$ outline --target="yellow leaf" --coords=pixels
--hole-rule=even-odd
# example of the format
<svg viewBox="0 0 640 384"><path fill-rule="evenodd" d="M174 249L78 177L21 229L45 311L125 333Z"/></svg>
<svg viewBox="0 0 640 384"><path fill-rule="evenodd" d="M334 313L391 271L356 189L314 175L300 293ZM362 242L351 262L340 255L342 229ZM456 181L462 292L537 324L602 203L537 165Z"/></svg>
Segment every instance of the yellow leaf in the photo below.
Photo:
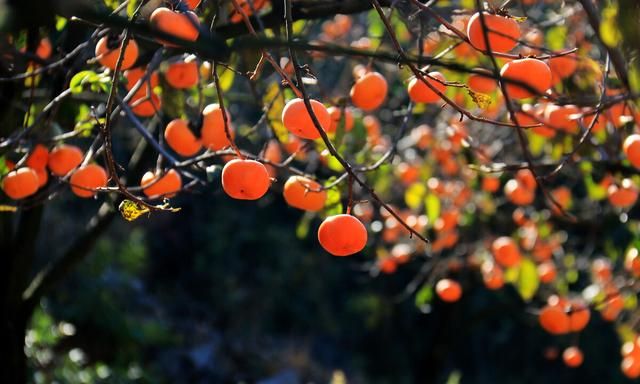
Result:
<svg viewBox="0 0 640 384"><path fill-rule="evenodd" d="M467 89L469 95L472 99L473 101L479 108L484 109L488 108L492 101L490 96L485 94L475 92L470 89Z"/></svg>
<svg viewBox="0 0 640 384"><path fill-rule="evenodd" d="M618 45L622 39L622 35L620 29L618 28L617 21L618 8L617 5L611 4L604 9L602 13L602 21L600 25L600 34L603 42L610 47L614 47Z"/></svg>
<svg viewBox="0 0 640 384"><path fill-rule="evenodd" d="M0 205L0 212L15 212L17 211L17 207L16 206L4 205Z"/></svg>
<svg viewBox="0 0 640 384"><path fill-rule="evenodd" d="M121 202L119 206L119 210L124 219L128 221L133 221L137 219L142 215L149 212L149 208L127 199L126 199Z"/></svg>

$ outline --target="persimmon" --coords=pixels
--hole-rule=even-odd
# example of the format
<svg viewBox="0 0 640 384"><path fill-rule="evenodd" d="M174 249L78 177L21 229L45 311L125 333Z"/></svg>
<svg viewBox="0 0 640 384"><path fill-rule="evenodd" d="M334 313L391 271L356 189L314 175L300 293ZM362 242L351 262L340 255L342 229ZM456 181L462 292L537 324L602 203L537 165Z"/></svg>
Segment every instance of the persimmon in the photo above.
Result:
<svg viewBox="0 0 640 384"><path fill-rule="evenodd" d="M181 13L173 11L165 7L158 7L151 15L149 20L153 28L180 39L191 41L196 41L200 33L199 26L199 21L195 13L191 12ZM174 44L165 41L159 40L162 44L170 46L174 46Z"/></svg>
<svg viewBox="0 0 640 384"><path fill-rule="evenodd" d="M552 261L546 261L538 265L537 271L539 278L542 283L550 283L555 280L557 273L555 265Z"/></svg>
<svg viewBox="0 0 640 384"><path fill-rule="evenodd" d="M256 200L265 195L269 188L271 183L268 171L263 164L254 160L235 159L226 163L222 171L222 185L225 192L232 198L243 200Z"/></svg>
<svg viewBox="0 0 640 384"><path fill-rule="evenodd" d="M632 134L627 137L624 141L623 146L623 151L630 163L636 168L640 169L640 134Z"/></svg>
<svg viewBox="0 0 640 384"><path fill-rule="evenodd" d="M282 162L282 152L279 143L275 140L270 140L265 147L263 156L265 160L275 164ZM275 178L277 174L277 169L275 166L267 164L266 167L271 177Z"/></svg>
<svg viewBox="0 0 640 384"><path fill-rule="evenodd" d="M381 135L381 125L379 121L376 117L370 115L366 115L362 120L364 127L367 133L367 137L371 142L376 143L379 139Z"/></svg>
<svg viewBox="0 0 640 384"><path fill-rule="evenodd" d="M47 147L41 144L37 144L33 149L27 158L25 162L26 166L27 166L33 169L42 169L46 168L48 161L49 156L49 152Z"/></svg>
<svg viewBox="0 0 640 384"><path fill-rule="evenodd" d="M451 279L442 279L437 282L435 287L436 293L440 299L446 302L455 302L459 300L462 294L462 289L459 283Z"/></svg>
<svg viewBox="0 0 640 384"><path fill-rule="evenodd" d="M492 193L496 192L500 187L500 181L499 177L487 176L486 176L482 178L481 185L482 190Z"/></svg>
<svg viewBox="0 0 640 384"><path fill-rule="evenodd" d="M561 307L557 305L547 305L539 312L539 323L544 330L554 335L559 335L568 333L570 330L570 321L569 317Z"/></svg>
<svg viewBox="0 0 640 384"><path fill-rule="evenodd" d="M284 198L288 205L306 211L318 211L322 209L326 201L327 193L323 190L319 191L322 186L317 182L306 177L300 176L291 176L286 182L284 186L283 193Z"/></svg>
<svg viewBox="0 0 640 384"><path fill-rule="evenodd" d="M581 351L578 347L573 346L566 349L563 353L563 360L566 365L570 367L577 367L581 365L583 361L583 355Z"/></svg>
<svg viewBox="0 0 640 384"><path fill-rule="evenodd" d="M607 259L601 258L597 258L599 259L594 260L591 267L591 271L593 275L594 279L600 282L606 282L612 279L612 269L611 262Z"/></svg>
<svg viewBox="0 0 640 384"><path fill-rule="evenodd" d="M320 134L316 128L310 115L304 103L304 99L296 98L289 101L285 106L282 113L282 121L285 128L295 135L302 138L313 140L319 138ZM332 121L331 117L326 107L321 103L311 98L310 102L313 112L319 122L322 129L326 131L331 127Z"/></svg>
<svg viewBox="0 0 640 384"><path fill-rule="evenodd" d="M486 288L490 290L496 290L502 288L504 285L504 277L502 269L491 262L482 264L482 277Z"/></svg>
<svg viewBox="0 0 640 384"><path fill-rule="evenodd" d="M70 180L69 180L72 192L77 196L83 198L88 198L96 195L95 189L107 186L107 173L104 168L96 164L90 164L81 167L72 174Z"/></svg>
<svg viewBox="0 0 640 384"><path fill-rule="evenodd" d="M365 111L369 111L374 110L381 106L386 99L388 87L387 81L383 75L378 72L368 72L356 80L350 91L350 95L353 105Z"/></svg>
<svg viewBox="0 0 640 384"><path fill-rule="evenodd" d="M523 187L527 189L532 190L536 189L537 183L535 177L530 169L521 169L516 172L515 178Z"/></svg>
<svg viewBox="0 0 640 384"><path fill-rule="evenodd" d="M201 137L202 145L211 150L214 151L220 150L231 145L226 133L222 110L218 103L208 105L203 109L202 116L203 118L201 130ZM229 134L233 140L235 136L235 131L231 126L229 118L227 113Z"/></svg>
<svg viewBox="0 0 640 384"><path fill-rule="evenodd" d="M434 103L440 101L441 97L428 86L425 82L429 83L434 88L440 93L444 93L446 89L445 80L444 76L439 72L431 72L428 76L424 76L424 81L416 77L412 78L408 85L408 92L411 100L417 103Z"/></svg>
<svg viewBox="0 0 640 384"><path fill-rule="evenodd" d="M619 293L615 293L604 303L604 307L601 310L601 314L602 318L606 321L612 322L616 320L624 308L624 301Z"/></svg>
<svg viewBox="0 0 640 384"><path fill-rule="evenodd" d="M180 2L181 2L187 6L190 10L193 10L198 7L198 6L201 2L201 0L180 0Z"/></svg>
<svg viewBox="0 0 640 384"><path fill-rule="evenodd" d="M566 105L562 106L556 105L548 105L545 109L545 120L548 125L554 128L562 130L570 134L575 134L579 132L578 118L582 111L575 105Z"/></svg>
<svg viewBox="0 0 640 384"><path fill-rule="evenodd" d="M39 187L42 187L47 184L49 176L47 171L46 168L32 168L36 173L38 177L39 185Z"/></svg>
<svg viewBox="0 0 640 384"><path fill-rule="evenodd" d="M126 81L125 85L127 90L131 90L136 84L139 80L143 78L147 70L146 67L137 67L126 70L124 74ZM147 85L153 89L159 85L159 78L158 73L154 71L150 75L147 82L143 83L142 85L136 94L136 96L141 96L146 94Z"/></svg>
<svg viewBox="0 0 640 384"><path fill-rule="evenodd" d="M471 16L467 25L467 35L471 44L477 49L484 51L487 50L485 34L489 41L490 49L495 52L499 52L506 53L516 46L521 34L519 25L515 20L510 18L483 12L483 17L486 27L486 31L483 27L482 21L480 17L480 13L476 13Z"/></svg>
<svg viewBox="0 0 640 384"><path fill-rule="evenodd" d="M535 197L535 191L526 187L516 179L511 179L507 181L504 187L504 193L509 201L516 205L529 205L534 201Z"/></svg>
<svg viewBox="0 0 640 384"><path fill-rule="evenodd" d="M513 239L507 236L499 237L492 242L491 249L493 256L497 263L504 267L511 267L516 265L520 263L522 257L519 250L517 245Z"/></svg>
<svg viewBox="0 0 640 384"><path fill-rule="evenodd" d="M243 11L247 16L251 16L254 10L257 11L261 9L266 5L267 1L265 0L252 0L252 3L249 3L249 0L239 0L238 4ZM242 13L239 12L233 7L230 13L230 22L237 23L243 20Z"/></svg>
<svg viewBox="0 0 640 384"><path fill-rule="evenodd" d="M366 246L368 235L365 227L356 217L346 214L338 214L326 218L321 224L318 230L318 239L320 244L326 251L335 256L348 256L361 251Z"/></svg>
<svg viewBox="0 0 640 384"><path fill-rule="evenodd" d="M172 88L179 89L186 89L194 87L198 83L199 75L197 62L194 60L186 60L172 63L168 66L167 70L164 75L167 82Z"/></svg>
<svg viewBox="0 0 640 384"><path fill-rule="evenodd" d="M153 199L156 198L173 198L182 188L182 182L180 174L174 169L171 169L163 174L159 174L149 171L144 174L141 180L140 184L143 189L143 193L148 197Z"/></svg>
<svg viewBox="0 0 640 384"><path fill-rule="evenodd" d="M494 92L497 88L497 84L496 80L492 78L490 74L487 74L487 76L480 74L474 74L476 73L470 75L467 81L467 84L472 91L486 94Z"/></svg>
<svg viewBox="0 0 640 384"><path fill-rule="evenodd" d="M149 117L153 115L160 110L161 106L161 99L154 93L152 93L148 96L142 96L138 98L133 98L129 103L133 113L138 116L143 117Z"/></svg>
<svg viewBox="0 0 640 384"><path fill-rule="evenodd" d="M392 257L397 264L404 264L409 261L411 256L412 250L411 246L405 243L399 243L394 245L390 252ZM407 220L409 221L409 217Z"/></svg>
<svg viewBox="0 0 640 384"><path fill-rule="evenodd" d="M610 185L607 190L608 196L609 201L612 206L620 208L628 208L634 205L637 200L638 196L638 189L635 185L631 179L626 178L622 180L622 181L619 185L615 184Z"/></svg>
<svg viewBox="0 0 640 384"><path fill-rule="evenodd" d="M397 271L398 266L397 261L392 257L384 257L379 259L377 263L379 268L382 273L387 274L392 274Z"/></svg>
<svg viewBox="0 0 640 384"><path fill-rule="evenodd" d="M182 119L173 119L166 127L164 133L165 140L171 149L180 155L186 157L192 156L199 152L202 148L202 143L191 130L189 127L188 122Z"/></svg>
<svg viewBox="0 0 640 384"><path fill-rule="evenodd" d="M444 232L449 231L453 229L458 225L459 215L459 211L456 209L448 209L443 211L438 219L434 223L434 230L438 232Z"/></svg>
<svg viewBox="0 0 640 384"><path fill-rule="evenodd" d="M339 107L332 106L327 109L331 117L331 123L326 133L334 133L337 129L340 124L344 124L344 131L347 132L351 131L353 129L354 123L353 113L350 107L344 107L344 122L342 116L342 109Z"/></svg>
<svg viewBox="0 0 640 384"><path fill-rule="evenodd" d="M19 200L30 196L36 193L39 187L39 180L37 174L32 168L26 167L22 167L7 173L2 180L2 189L8 197L14 200Z"/></svg>
<svg viewBox="0 0 640 384"><path fill-rule="evenodd" d="M532 58L525 58L511 61L505 64L502 68L500 73L505 82L505 89L510 98L515 99L522 99L544 94L551 86L551 72L548 66L543 61Z"/></svg>
<svg viewBox="0 0 640 384"><path fill-rule="evenodd" d="M580 332L586 327L589 322L590 318L590 312L589 307L582 302L577 300L571 301L571 310L569 314L570 325L569 327L571 332Z"/></svg>
<svg viewBox="0 0 640 384"><path fill-rule="evenodd" d="M415 165L404 162L402 162L397 165L396 170L397 175L401 182L405 185L409 185L419 180L420 174L420 169Z"/></svg>
<svg viewBox="0 0 640 384"><path fill-rule="evenodd" d="M559 80L569 77L574 74L577 68L578 64L578 59L575 53L570 54L561 56L554 57L549 59L549 66L553 76Z"/></svg>
<svg viewBox="0 0 640 384"><path fill-rule="evenodd" d="M40 58L44 60L48 60L51 55L53 51L51 42L49 38L46 37L41 39L35 53Z"/></svg>
<svg viewBox="0 0 640 384"><path fill-rule="evenodd" d="M49 154L47 165L50 171L55 175L60 177L64 176L81 164L83 157L83 153L81 149L75 146L63 144L55 147Z"/></svg>
<svg viewBox="0 0 640 384"><path fill-rule="evenodd" d="M633 247L628 249L629 250L625 253L624 268L636 277L640 277L640 253L637 248Z"/></svg>
<svg viewBox="0 0 640 384"><path fill-rule="evenodd" d="M621 369L624 375L628 378L633 379L637 379L640 375L640 358L630 355L623 358L621 365Z"/></svg>
<svg viewBox="0 0 640 384"><path fill-rule="evenodd" d="M99 63L110 69L115 69L121 49L120 48L120 40L109 35L101 38L98 42L95 49L95 55ZM137 42L133 39L129 39L128 43L125 49L121 66L121 70L126 70L134 65L138 58L139 52Z"/></svg>

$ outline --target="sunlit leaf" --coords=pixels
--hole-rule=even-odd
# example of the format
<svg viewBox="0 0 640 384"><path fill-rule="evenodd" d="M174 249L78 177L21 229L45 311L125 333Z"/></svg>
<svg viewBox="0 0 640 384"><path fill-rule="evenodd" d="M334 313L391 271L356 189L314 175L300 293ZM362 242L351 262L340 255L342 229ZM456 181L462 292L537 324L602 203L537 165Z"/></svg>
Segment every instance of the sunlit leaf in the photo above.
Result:
<svg viewBox="0 0 640 384"><path fill-rule="evenodd" d="M139 218L140 216L149 212L149 208L127 199L126 199L121 202L119 206L119 210L123 218L128 221L133 221Z"/></svg>
<svg viewBox="0 0 640 384"><path fill-rule="evenodd" d="M479 108L484 109L488 108L491 104L492 100L491 96L484 94L475 92L470 89L467 89L467 91L472 100Z"/></svg>
<svg viewBox="0 0 640 384"><path fill-rule="evenodd" d="M600 26L600 33L602 41L607 45L611 47L615 47L619 45L622 39L622 35L620 30L618 26L617 16L618 10L617 4L613 3L603 9L602 14L602 18Z"/></svg>
<svg viewBox="0 0 640 384"><path fill-rule="evenodd" d="M434 223L440 215L441 204L439 198L435 195L430 193L426 195L425 201L426 213L428 217L430 223Z"/></svg>
<svg viewBox="0 0 640 384"><path fill-rule="evenodd" d="M536 266L534 262L528 259L523 259L521 263L518 266L506 269L504 277L506 281L511 282L524 300L529 301L535 294L539 286L539 279Z"/></svg>
<svg viewBox="0 0 640 384"><path fill-rule="evenodd" d="M0 212L15 212L17 211L17 207L16 206L12 206L3 204L0 204Z"/></svg>
<svg viewBox="0 0 640 384"><path fill-rule="evenodd" d="M404 199L405 197L405 202L409 208L414 209L418 209L421 205L423 201L425 195L427 191L427 187L423 183L418 182L411 185L406 189Z"/></svg>

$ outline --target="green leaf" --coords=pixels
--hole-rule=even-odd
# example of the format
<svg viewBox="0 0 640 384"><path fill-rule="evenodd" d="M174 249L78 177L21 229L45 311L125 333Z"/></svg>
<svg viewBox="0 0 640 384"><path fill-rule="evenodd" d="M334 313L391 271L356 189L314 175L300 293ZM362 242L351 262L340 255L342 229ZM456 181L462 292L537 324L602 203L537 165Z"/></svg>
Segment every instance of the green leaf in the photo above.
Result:
<svg viewBox="0 0 640 384"><path fill-rule="evenodd" d="M505 273L505 280L510 282L514 285L521 296L525 301L529 301L535 294L539 286L539 280L537 270L535 263L528 259L523 259L521 263L517 267L509 268Z"/></svg>
<svg viewBox="0 0 640 384"><path fill-rule="evenodd" d="M431 285L425 284L418 290L415 296L415 303L416 307L421 307L425 305L430 304L433 298L433 289Z"/></svg>
<svg viewBox="0 0 640 384"><path fill-rule="evenodd" d="M82 92L86 83L90 84L98 80L98 74L93 71L89 70L85 70L77 73L78 74L74 75L70 81L70 85L71 93L76 94Z"/></svg>
<svg viewBox="0 0 640 384"><path fill-rule="evenodd" d="M430 223L434 223L440 215L441 204L439 199L436 195L432 194L427 194L425 201L426 213Z"/></svg>
<svg viewBox="0 0 640 384"><path fill-rule="evenodd" d="M307 237L309 233L310 224L313 217L313 214L309 212L305 212L305 213L300 219L296 227L295 234L296 232L296 237L299 239L303 239Z"/></svg>
<svg viewBox="0 0 640 384"><path fill-rule="evenodd" d="M567 26L556 26L549 29L546 35L546 39L547 47L552 50L560 50L564 48L567 40Z"/></svg>
<svg viewBox="0 0 640 384"><path fill-rule="evenodd" d="M368 30L368 36L373 37L379 37L384 35L385 31L385 27L378 14L375 10L371 10L368 14L367 17L369 25Z"/></svg>
<svg viewBox="0 0 640 384"><path fill-rule="evenodd" d="M225 92L229 90L232 86L235 78L235 72L224 67L219 67L218 73L220 84L220 86L223 92Z"/></svg>
<svg viewBox="0 0 640 384"><path fill-rule="evenodd" d="M340 214L343 212L343 206L341 200L341 195L340 191L336 188L331 188L326 191L327 193L327 200L326 198L324 213L328 216Z"/></svg>

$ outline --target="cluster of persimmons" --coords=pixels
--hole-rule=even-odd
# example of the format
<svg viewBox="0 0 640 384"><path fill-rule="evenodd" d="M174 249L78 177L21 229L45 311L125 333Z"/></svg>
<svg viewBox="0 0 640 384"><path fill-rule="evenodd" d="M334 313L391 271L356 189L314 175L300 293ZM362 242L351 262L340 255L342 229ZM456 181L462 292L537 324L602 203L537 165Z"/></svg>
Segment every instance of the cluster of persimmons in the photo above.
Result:
<svg viewBox="0 0 640 384"><path fill-rule="evenodd" d="M457 59L491 57L499 67L477 70L463 77L451 71L456 81L447 81L446 67L438 71L421 70L406 80L405 95L391 94L390 74L375 70L373 65L354 65L351 92L339 103L298 95L285 101L276 119L289 132L287 142L270 139L257 159L247 157L237 148L233 115L219 101L204 106L196 118L176 117L163 126L163 144L185 161L207 153L232 149L220 157L225 161L220 180L225 193L233 199L258 200L266 194L283 168L283 149L298 160L304 159L305 145L352 134L357 123L363 126L371 152L383 153L392 147L404 145L413 154L392 162L394 179L407 196L415 194L420 201L414 206L423 208L426 196L438 201L437 217L430 218L414 209L397 209L396 215L369 202L352 202L350 189L347 213L324 215L331 186L299 172L288 177L281 188L287 205L324 216L316 234L321 247L334 256L348 256L360 252L367 246L369 233L380 233L384 247L378 248L377 270L388 275L420 253L443 254L454 249L460 240L459 228L470 205L476 210L496 213L488 200L502 198L516 207L512 217L517 236L501 235L489 239L470 259L488 290L500 289L510 279L505 277L529 260L534 265L539 283L551 287L559 279L558 255L564 255L562 231L553 231L548 215L560 217L573 207L573 193L564 185L545 191L528 165L515 170L508 178L489 173L478 176L461 153L470 147L484 166L494 156L488 145L475 144L466 121L444 113L446 129L437 130L424 123L415 127L397 143L383 135L381 121L375 115L393 95L434 111L445 104L465 107L466 96L491 95L496 100L480 112L485 121L500 117L506 102L516 105L513 115L507 117L512 126L493 128L512 130L527 128L527 134L548 140L558 137L576 137L588 129L592 135L628 125L637 116L629 103L621 99L605 108L559 103L550 95L584 67L588 52L582 51L543 56L544 32L532 26L523 31L523 22L503 12L468 12L455 16L451 24L427 35L420 50L426 55L435 55L457 28L466 40L457 42L451 50ZM167 58L161 70L138 63L141 56L135 35L122 46L122 35L106 34L95 43L95 62L112 72L121 69L125 90L137 89L128 102L133 113L141 120L162 114L162 99L156 90L165 86L181 92L201 87L203 78L209 78L212 66L195 55L181 55ZM51 175L69 184L75 196L87 198L109 189L110 172L93 160L93 151L85 151L75 145L33 143L13 162L6 160L8 172L2 176L2 189L10 200L28 199L48 183ZM601 257L590 264L593 286L602 297L597 302L564 294L550 294L538 315L540 327L554 335L580 332L588 325L594 307L606 321L616 321L626 307L610 261ZM153 29L186 41L196 41L202 32L197 0L180 3L169 1L152 12L147 21ZM138 183L147 200L171 198L183 190L182 170L178 167L147 172ZM595 186L605 191L609 204L621 213L632 208L638 199L638 188L633 180L608 174ZM463 285L453 274L441 274L433 286L436 294L443 302L457 302L463 295ZM640 134L625 134L617 147L623 161L640 170ZM348 35L354 21L349 16L339 15L323 24L320 39L339 40ZM628 377L640 378L640 340L624 343L622 369ZM248 15L269 9L268 1L254 0L251 4L239 0L229 13L230 23L249 22ZM623 273L632 278L640 276L640 256L634 247L626 253ZM584 358L578 346L572 344L561 355L569 367L580 366ZM431 244L407 241L409 227L416 233L433 233ZM531 209L538 195L553 200L545 214ZM52 55L51 43L45 38L35 54L46 60ZM372 42L364 38L350 44L357 49L370 49ZM607 98L624 95L620 87L606 90ZM325 166L331 156L326 150L320 155ZM174 43L158 40L164 47L177 48ZM451 273L460 268L459 262L448 265ZM283 71L294 76L290 61ZM429 162L430 171L426 173L421 161ZM508 54L518 47L519 56Z"/></svg>

